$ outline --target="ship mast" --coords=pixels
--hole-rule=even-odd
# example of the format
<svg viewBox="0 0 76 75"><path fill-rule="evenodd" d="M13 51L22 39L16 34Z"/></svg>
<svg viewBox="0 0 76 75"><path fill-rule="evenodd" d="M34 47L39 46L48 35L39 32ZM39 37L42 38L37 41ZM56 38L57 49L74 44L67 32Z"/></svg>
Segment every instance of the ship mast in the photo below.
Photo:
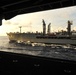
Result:
<svg viewBox="0 0 76 75"><path fill-rule="evenodd" d="M21 30L22 26L19 26L20 30L20 34L21 32Z"/></svg>
<svg viewBox="0 0 76 75"><path fill-rule="evenodd" d="M70 37L71 34L71 28L72 22L68 20L68 23L67 32Z"/></svg>
<svg viewBox="0 0 76 75"><path fill-rule="evenodd" d="M47 33L50 34L50 30L51 32L50 28L51 22L50 24L49 22L48 27Z"/></svg>
<svg viewBox="0 0 76 75"><path fill-rule="evenodd" d="M44 19L42 19L43 25L43 35L47 34L46 33L46 25Z"/></svg>

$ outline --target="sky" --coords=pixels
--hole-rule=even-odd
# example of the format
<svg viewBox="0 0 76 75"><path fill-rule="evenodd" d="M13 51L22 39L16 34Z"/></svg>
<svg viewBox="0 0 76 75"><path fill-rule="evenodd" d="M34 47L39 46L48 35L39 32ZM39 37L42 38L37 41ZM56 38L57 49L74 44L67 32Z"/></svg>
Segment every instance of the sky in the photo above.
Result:
<svg viewBox="0 0 76 75"><path fill-rule="evenodd" d="M42 20L43 18L46 24L46 29L49 23L51 23L51 32L54 32L62 30L66 30L67 26L67 22L68 20L73 21L73 25L71 26L72 28L72 30L76 30L76 6L71 6L73 7L68 7L56 9L49 10L36 12L31 13L23 14L18 15L8 20L4 20L4 18L2 21L2 25L0 27L0 36L7 36L6 33L13 32L19 32L20 30L20 28L18 27L22 26L22 32L36 32L36 31L40 32L44 31L43 30Z"/></svg>

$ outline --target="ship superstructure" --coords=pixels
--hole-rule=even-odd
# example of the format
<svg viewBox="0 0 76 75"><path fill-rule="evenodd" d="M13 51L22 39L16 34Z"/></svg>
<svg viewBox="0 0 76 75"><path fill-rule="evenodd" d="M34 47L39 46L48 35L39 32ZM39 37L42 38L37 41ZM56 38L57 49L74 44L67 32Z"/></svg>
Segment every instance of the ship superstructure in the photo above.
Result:
<svg viewBox="0 0 76 75"><path fill-rule="evenodd" d="M7 33L7 34L9 38L10 42L15 42L13 41L18 42L29 42L27 41L34 43L44 43L57 44L71 44L76 45L76 35L72 35L71 28L72 22L70 21L68 21L68 25L67 30L66 32L62 31L63 32L51 33L50 29L51 31L51 25L50 27L51 23L48 24L47 34L46 31L46 24L43 18L43 20L42 20L43 26L43 32L42 33L36 32L38 33L30 33L32 32L25 33L21 33L21 26L20 28L20 32L13 33L9 32L11 33Z"/></svg>

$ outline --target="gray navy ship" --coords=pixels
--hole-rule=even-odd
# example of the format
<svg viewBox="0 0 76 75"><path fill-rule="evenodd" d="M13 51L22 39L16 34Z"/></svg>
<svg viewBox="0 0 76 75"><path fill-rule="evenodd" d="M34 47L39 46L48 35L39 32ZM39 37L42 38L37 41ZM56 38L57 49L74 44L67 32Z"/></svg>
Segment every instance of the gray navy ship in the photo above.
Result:
<svg viewBox="0 0 76 75"><path fill-rule="evenodd" d="M49 30L51 30L51 25L50 27L51 23L48 24L47 34L46 31L46 24L43 18L42 20L43 25L42 23L43 27L43 32L41 33L38 32L34 33L29 32L27 33L22 33L21 30L21 25L20 28L20 32L13 32L7 33L8 37L10 42L15 42L22 43L23 41L23 43L27 42L36 43L42 43L55 44L69 44L76 45L76 35L72 33L71 28L72 22L68 20L68 22L67 31L63 31L63 29L61 32L57 32L53 33Z"/></svg>

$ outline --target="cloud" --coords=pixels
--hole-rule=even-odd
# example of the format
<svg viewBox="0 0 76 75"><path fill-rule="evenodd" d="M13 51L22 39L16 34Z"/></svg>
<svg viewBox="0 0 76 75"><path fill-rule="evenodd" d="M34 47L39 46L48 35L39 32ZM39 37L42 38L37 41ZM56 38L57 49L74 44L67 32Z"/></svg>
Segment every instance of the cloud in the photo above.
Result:
<svg viewBox="0 0 76 75"><path fill-rule="evenodd" d="M2 20L2 25L20 25L19 22L14 22L10 20Z"/></svg>
<svg viewBox="0 0 76 75"><path fill-rule="evenodd" d="M5 25L11 25L11 21L9 20L2 20L2 24Z"/></svg>

